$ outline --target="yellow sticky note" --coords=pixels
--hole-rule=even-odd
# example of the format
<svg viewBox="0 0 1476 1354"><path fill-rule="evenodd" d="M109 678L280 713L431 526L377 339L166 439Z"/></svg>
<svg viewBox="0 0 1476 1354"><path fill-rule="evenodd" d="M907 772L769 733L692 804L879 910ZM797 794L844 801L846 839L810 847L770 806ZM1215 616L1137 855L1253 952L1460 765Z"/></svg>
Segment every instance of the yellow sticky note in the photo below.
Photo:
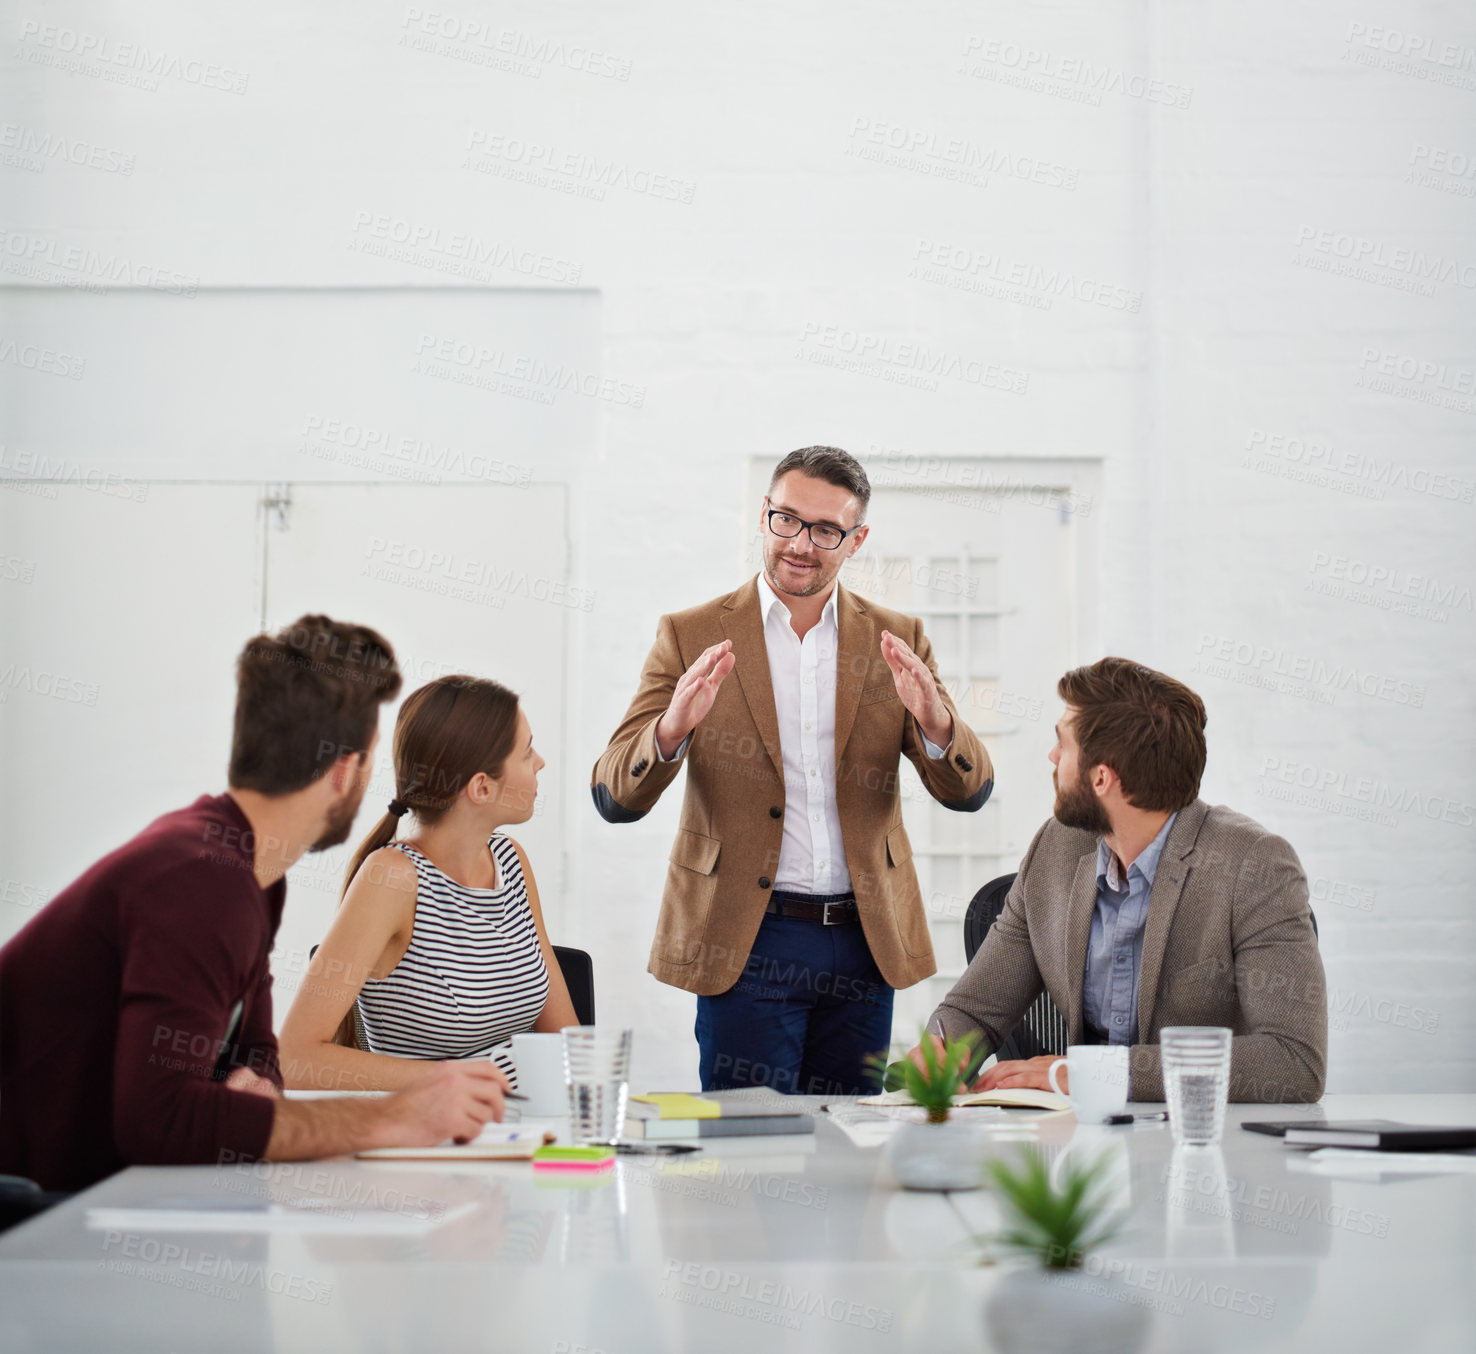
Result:
<svg viewBox="0 0 1476 1354"><path fill-rule="evenodd" d="M631 1098L658 1107L660 1119L709 1119L721 1117L721 1105L717 1102L687 1093L654 1093Z"/></svg>

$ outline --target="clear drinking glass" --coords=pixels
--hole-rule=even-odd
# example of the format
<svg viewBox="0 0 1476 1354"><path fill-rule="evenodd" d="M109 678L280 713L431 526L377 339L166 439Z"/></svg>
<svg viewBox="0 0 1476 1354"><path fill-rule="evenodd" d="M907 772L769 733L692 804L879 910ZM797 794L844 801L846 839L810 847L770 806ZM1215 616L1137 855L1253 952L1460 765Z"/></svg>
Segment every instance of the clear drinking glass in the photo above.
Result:
<svg viewBox="0 0 1476 1354"><path fill-rule="evenodd" d="M568 1093L572 1140L575 1144L614 1143L621 1135L626 1111L632 1030L592 1026L565 1027L563 1034L565 1077Z"/></svg>
<svg viewBox="0 0 1476 1354"><path fill-rule="evenodd" d="M1162 1069L1170 1126L1175 1142L1187 1146L1210 1146L1221 1140L1228 1089L1232 1031L1225 1027L1182 1026L1163 1028L1160 1035Z"/></svg>

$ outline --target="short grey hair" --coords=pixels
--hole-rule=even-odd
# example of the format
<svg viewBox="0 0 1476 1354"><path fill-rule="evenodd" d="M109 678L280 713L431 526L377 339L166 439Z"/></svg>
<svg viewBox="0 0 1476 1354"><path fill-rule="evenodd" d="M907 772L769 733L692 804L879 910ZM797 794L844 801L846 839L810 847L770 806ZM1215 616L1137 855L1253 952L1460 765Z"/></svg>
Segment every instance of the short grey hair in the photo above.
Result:
<svg viewBox="0 0 1476 1354"><path fill-rule="evenodd" d="M860 503L857 525L865 521L871 490L868 477L862 465L845 450L833 446L815 445L793 451L785 456L774 469L769 485L770 493L781 477L790 472L795 471L848 490Z"/></svg>

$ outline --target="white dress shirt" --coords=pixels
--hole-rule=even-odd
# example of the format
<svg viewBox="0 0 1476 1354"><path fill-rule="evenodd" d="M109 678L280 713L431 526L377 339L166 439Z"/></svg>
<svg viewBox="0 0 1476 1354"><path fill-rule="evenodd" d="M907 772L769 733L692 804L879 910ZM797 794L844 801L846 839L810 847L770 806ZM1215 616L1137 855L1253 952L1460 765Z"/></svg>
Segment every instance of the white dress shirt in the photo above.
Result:
<svg viewBox="0 0 1476 1354"><path fill-rule="evenodd" d="M757 580L771 680L779 728L785 788L782 843L774 881L775 889L805 894L845 893L851 890L835 796L836 769L835 718L838 637L837 588L833 587L818 622L801 640L792 628L790 612L761 573Z"/></svg>
<svg viewBox="0 0 1476 1354"><path fill-rule="evenodd" d="M785 790L781 848L773 888L799 894L845 893L852 890L835 797L836 771L835 724L838 643L837 584L824 605L820 621L801 640L792 627L790 612L760 572L757 579L769 669L779 731ZM922 735L925 751L932 760L944 756L946 752ZM690 741L690 733L671 760L684 756Z"/></svg>
<svg viewBox="0 0 1476 1354"><path fill-rule="evenodd" d="M801 640L792 627L790 612L760 572L757 580L772 687L779 727L785 786L783 833L774 889L803 894L845 893L851 889L835 795L836 775L835 723L838 643L837 587L832 588L819 621ZM928 757L937 759L946 752L923 737Z"/></svg>

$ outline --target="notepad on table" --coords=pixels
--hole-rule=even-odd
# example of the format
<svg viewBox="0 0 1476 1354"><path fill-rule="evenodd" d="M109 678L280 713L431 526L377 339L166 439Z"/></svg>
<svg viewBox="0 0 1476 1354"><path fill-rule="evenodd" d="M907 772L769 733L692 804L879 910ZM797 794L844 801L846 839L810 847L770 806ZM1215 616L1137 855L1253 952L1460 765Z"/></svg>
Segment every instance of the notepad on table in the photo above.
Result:
<svg viewBox="0 0 1476 1354"><path fill-rule="evenodd" d="M597 1144L585 1145L545 1145L536 1152L533 1158L534 1172L572 1173L579 1174L599 1173L612 1170L616 1163L616 1153L608 1146Z"/></svg>
<svg viewBox="0 0 1476 1354"><path fill-rule="evenodd" d="M358 1159L407 1161L424 1160L470 1161L489 1160L529 1160L547 1142L553 1141L553 1134L539 1129L526 1129L489 1123L476 1139L464 1144L449 1142L427 1147L395 1147L364 1149L354 1154Z"/></svg>

